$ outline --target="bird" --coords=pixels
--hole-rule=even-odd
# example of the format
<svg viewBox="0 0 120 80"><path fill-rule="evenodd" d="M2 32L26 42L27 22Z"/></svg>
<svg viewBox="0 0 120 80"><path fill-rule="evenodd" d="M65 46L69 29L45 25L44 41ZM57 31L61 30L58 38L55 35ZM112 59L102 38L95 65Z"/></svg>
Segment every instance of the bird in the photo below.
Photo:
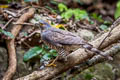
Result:
<svg viewBox="0 0 120 80"><path fill-rule="evenodd" d="M64 30L52 27L51 25L43 20L39 20L39 23L36 25L40 28L41 32L41 37L42 41L52 49L54 49L58 52L58 56L57 57L52 63L53 64L56 60L60 59L64 59L62 60L67 61L67 57L69 54L68 47L71 46L75 46L73 45L80 46L86 49L102 56L105 58L109 59L107 60L112 60L114 59L110 56L107 56L103 54L103 52L94 47L92 47L94 46L90 44L79 36L73 33L66 30Z"/></svg>

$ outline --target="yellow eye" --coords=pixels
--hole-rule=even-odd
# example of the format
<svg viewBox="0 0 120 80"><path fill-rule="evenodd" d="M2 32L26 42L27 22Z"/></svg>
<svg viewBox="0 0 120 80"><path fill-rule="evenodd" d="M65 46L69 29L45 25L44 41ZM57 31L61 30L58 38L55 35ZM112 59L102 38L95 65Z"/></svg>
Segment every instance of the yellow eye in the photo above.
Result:
<svg viewBox="0 0 120 80"><path fill-rule="evenodd" d="M40 22L40 26L43 26L42 22L41 24Z"/></svg>

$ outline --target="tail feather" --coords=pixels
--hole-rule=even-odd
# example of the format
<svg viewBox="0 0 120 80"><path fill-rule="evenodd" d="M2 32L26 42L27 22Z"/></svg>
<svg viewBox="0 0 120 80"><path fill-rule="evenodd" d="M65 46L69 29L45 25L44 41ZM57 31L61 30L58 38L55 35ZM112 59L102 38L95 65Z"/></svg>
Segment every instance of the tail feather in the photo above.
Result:
<svg viewBox="0 0 120 80"><path fill-rule="evenodd" d="M91 45L90 44L86 44L82 46L84 47L83 48L87 49L95 53L100 55L109 60L113 60L114 59L110 56L102 54L105 53L95 48Z"/></svg>

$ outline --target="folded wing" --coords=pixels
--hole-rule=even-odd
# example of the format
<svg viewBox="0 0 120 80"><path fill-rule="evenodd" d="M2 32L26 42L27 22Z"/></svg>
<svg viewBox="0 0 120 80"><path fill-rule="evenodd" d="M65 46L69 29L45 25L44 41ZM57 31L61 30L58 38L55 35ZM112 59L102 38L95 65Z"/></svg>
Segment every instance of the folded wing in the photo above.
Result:
<svg viewBox="0 0 120 80"><path fill-rule="evenodd" d="M83 39L76 35L70 32L58 29L54 28L49 28L51 29L47 30L42 33L42 38L43 36L44 40L51 42L53 42L57 44L65 45L68 44L66 45L71 44L81 44L82 45L86 43Z"/></svg>

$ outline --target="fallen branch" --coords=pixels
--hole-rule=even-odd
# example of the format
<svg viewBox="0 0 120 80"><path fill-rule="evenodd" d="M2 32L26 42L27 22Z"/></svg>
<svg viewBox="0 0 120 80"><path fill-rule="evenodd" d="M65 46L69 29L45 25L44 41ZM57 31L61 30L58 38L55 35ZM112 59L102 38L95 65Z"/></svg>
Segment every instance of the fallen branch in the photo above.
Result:
<svg viewBox="0 0 120 80"><path fill-rule="evenodd" d="M6 40L8 52L9 58L9 65L8 69L3 78L3 80L11 80L12 77L16 71L17 62L16 59L16 55L15 46L14 42L17 35L21 29L22 27L22 25L15 25L11 31L11 32L14 36L14 38L9 40ZM34 8L30 8L29 11L21 16L16 23L22 23L26 21L34 15L35 9Z"/></svg>
<svg viewBox="0 0 120 80"><path fill-rule="evenodd" d="M14 18L12 18L1 28L4 29L12 22Z"/></svg>
<svg viewBox="0 0 120 80"><path fill-rule="evenodd" d="M28 75L21 78L15 79L18 80L37 80L35 79L46 80L51 79L60 74L63 72L64 72L78 64L83 63L81 62L85 61L91 57L95 55L93 53L89 53L85 52L85 50L80 48L80 49L77 50L71 53L68 57L68 61L65 63L56 62L57 66L58 67L47 67L44 69L40 71L35 71L32 73ZM107 47L113 43L117 42L120 38L120 25L119 25L115 27L113 31L112 29L111 36L106 39L102 45L101 48L103 48ZM109 32L106 33L102 35L102 36L95 40L91 42L90 42L94 47L98 47L100 43ZM108 55L107 53L106 55Z"/></svg>

